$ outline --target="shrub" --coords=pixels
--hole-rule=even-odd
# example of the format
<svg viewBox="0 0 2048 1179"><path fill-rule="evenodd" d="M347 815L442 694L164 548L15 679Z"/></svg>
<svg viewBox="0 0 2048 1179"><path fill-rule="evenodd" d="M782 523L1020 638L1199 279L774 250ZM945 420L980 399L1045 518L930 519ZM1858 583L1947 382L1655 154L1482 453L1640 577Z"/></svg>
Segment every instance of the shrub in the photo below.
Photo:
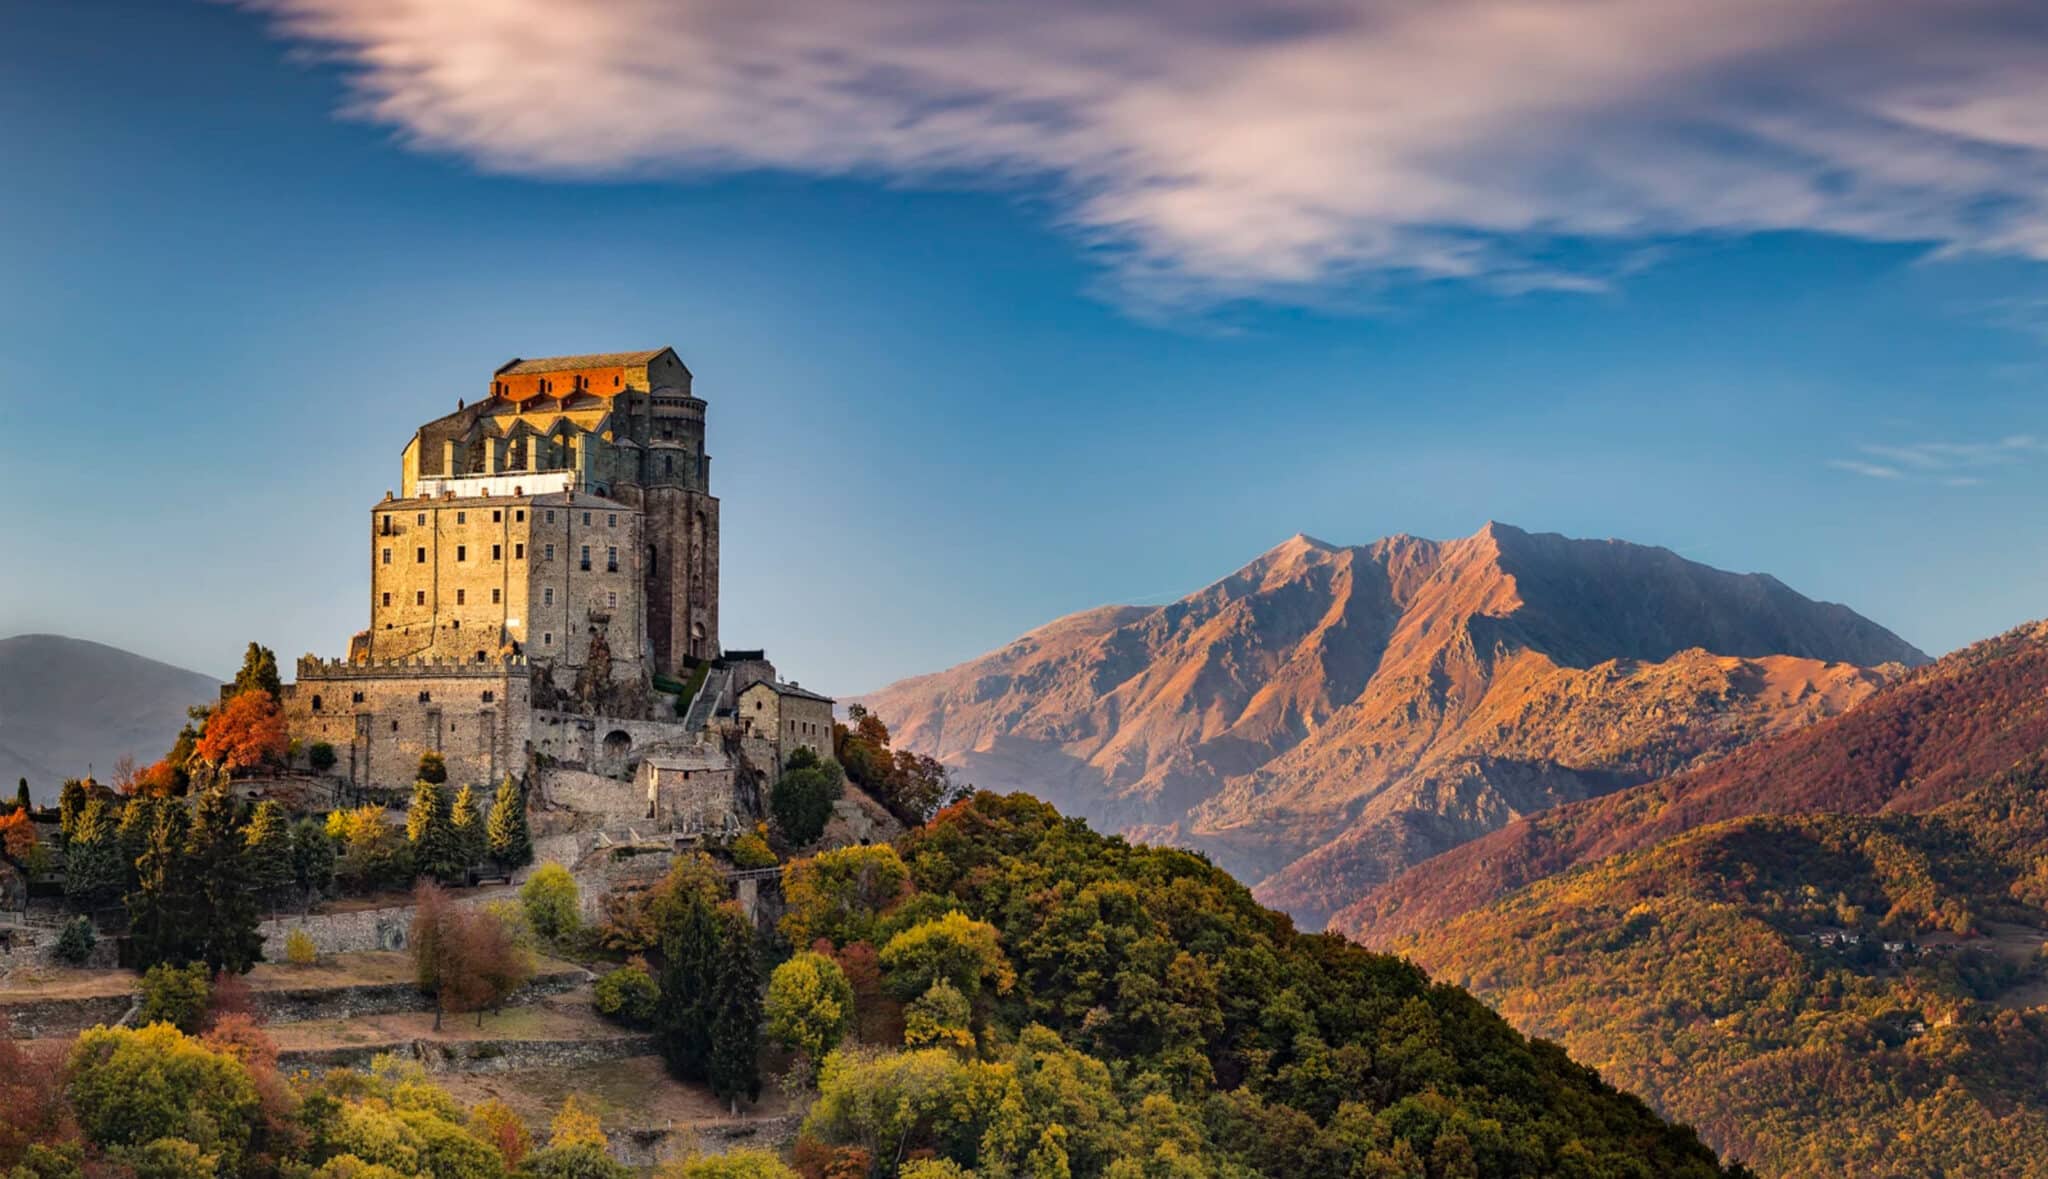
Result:
<svg viewBox="0 0 2048 1179"><path fill-rule="evenodd" d="M625 966L604 975L595 986L594 1005L601 1014L625 1024L638 1027L651 1026L657 1011L659 996L658 986L641 959L636 958Z"/></svg>
<svg viewBox="0 0 2048 1179"><path fill-rule="evenodd" d="M72 918L63 928L54 950L61 961L74 966L82 965L90 956L98 941L96 929L90 918L82 915Z"/></svg>
<svg viewBox="0 0 2048 1179"><path fill-rule="evenodd" d="M447 773L443 756L436 752L429 751L420 756L415 779L438 785L447 782Z"/></svg>
<svg viewBox="0 0 2048 1179"><path fill-rule="evenodd" d="M773 867L779 862L760 832L750 832L736 839L727 851L736 867L746 869Z"/></svg>
<svg viewBox="0 0 2048 1179"><path fill-rule="evenodd" d="M295 928L288 933L285 942L285 955L287 962L296 965L311 965L317 961L318 951L312 938L302 929Z"/></svg>
<svg viewBox="0 0 2048 1179"><path fill-rule="evenodd" d="M161 964L148 968L141 980L142 1005L139 1018L144 1025L161 1022L169 1024L188 1034L196 1032L207 1009L211 994L209 977L205 964L196 962L184 967Z"/></svg>
<svg viewBox="0 0 2048 1179"><path fill-rule="evenodd" d="M785 771L770 790L770 809L785 836L796 846L810 845L821 836L832 815L833 804L843 796L845 773L835 761L822 761L808 748L799 748L790 757Z"/></svg>
<svg viewBox="0 0 2048 1179"><path fill-rule="evenodd" d="M537 934L551 942L560 943L574 936L580 928L579 890L572 875L559 863L549 862L540 866L521 888L520 897L530 923Z"/></svg>
<svg viewBox="0 0 2048 1179"><path fill-rule="evenodd" d="M313 742L307 751L309 765L317 772L324 772L332 768L337 762L336 750L332 744L324 741Z"/></svg>

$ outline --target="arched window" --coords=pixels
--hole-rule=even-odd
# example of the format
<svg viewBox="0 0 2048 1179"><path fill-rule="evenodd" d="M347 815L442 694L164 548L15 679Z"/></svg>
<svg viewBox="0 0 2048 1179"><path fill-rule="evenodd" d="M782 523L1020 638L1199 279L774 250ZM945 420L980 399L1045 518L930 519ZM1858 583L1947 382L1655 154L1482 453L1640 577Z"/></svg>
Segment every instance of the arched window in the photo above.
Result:
<svg viewBox="0 0 2048 1179"><path fill-rule="evenodd" d="M321 695L316 694L311 697L311 710L316 713L322 710L323 703Z"/></svg>

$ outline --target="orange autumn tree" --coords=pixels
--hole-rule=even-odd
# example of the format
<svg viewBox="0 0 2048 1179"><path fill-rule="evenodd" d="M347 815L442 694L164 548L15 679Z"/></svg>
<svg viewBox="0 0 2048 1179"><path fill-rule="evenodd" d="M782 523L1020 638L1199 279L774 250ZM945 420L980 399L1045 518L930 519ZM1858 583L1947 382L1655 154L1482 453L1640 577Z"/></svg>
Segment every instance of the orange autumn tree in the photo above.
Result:
<svg viewBox="0 0 2048 1179"><path fill-rule="evenodd" d="M37 843L37 833L28 809L17 809L0 816L0 849L4 849L7 858L18 863L25 859Z"/></svg>
<svg viewBox="0 0 2048 1179"><path fill-rule="evenodd" d="M197 756L232 773L239 773L269 765L281 764L289 747L284 719L273 696L259 688L250 688L234 696L210 715L195 748Z"/></svg>

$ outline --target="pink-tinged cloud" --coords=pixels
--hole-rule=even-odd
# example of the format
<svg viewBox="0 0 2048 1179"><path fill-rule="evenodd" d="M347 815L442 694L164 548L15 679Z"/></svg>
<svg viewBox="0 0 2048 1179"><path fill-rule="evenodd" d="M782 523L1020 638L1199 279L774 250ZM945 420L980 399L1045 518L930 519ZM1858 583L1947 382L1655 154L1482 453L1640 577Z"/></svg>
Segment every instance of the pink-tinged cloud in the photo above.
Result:
<svg viewBox="0 0 2048 1179"><path fill-rule="evenodd" d="M355 115L397 127L408 142L507 172L558 177L694 176L757 168L1054 191L1065 225L1104 250L1129 298L1172 303L1244 296L1300 297L1375 271L1477 279L1512 287L1597 285L1603 276L1556 263L1559 238L1633 245L1668 234L1794 229L2048 259L2048 26L2033 3L1943 0L1291 0L1260 5L1219 0L810 0L244 0L269 15L282 37L333 52L349 67Z"/></svg>

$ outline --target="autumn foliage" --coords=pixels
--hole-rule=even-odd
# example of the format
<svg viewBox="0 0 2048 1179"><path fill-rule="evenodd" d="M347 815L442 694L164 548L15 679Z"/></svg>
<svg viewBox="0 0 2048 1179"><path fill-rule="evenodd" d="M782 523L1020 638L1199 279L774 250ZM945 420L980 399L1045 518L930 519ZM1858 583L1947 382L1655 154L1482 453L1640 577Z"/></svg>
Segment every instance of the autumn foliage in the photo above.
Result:
<svg viewBox="0 0 2048 1179"><path fill-rule="evenodd" d="M281 763L289 746L284 719L273 696L259 689L249 689L231 698L209 717L195 749L198 756L234 774Z"/></svg>

